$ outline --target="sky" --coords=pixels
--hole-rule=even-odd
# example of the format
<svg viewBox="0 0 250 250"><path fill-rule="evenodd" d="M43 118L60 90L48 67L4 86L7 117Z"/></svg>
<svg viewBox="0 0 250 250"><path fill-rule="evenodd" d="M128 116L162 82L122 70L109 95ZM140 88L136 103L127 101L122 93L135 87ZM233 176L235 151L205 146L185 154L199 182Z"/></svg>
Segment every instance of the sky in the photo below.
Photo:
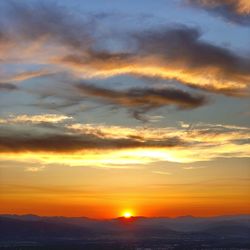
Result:
<svg viewBox="0 0 250 250"><path fill-rule="evenodd" d="M30 0L18 1L0 0L0 209L0 213L74 216L85 216L93 218L112 218L120 216L129 211L133 216L170 217L189 215L207 216L250 213L250 101L250 2L246 0L83 0Z"/></svg>

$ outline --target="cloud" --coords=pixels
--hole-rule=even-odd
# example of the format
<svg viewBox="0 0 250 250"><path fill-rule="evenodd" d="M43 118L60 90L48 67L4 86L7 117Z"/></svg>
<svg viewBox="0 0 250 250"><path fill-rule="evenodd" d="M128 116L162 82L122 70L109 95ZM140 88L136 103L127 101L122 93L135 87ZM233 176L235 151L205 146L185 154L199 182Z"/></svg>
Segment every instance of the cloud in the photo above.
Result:
<svg viewBox="0 0 250 250"><path fill-rule="evenodd" d="M3 82L17 82L27 80L34 78L35 78L48 75L49 73L49 71L48 70L44 70L40 69L42 70L31 71L27 71L11 75L7 76L2 76L2 79L0 81L0 87L1 89L1 85L5 83Z"/></svg>
<svg viewBox="0 0 250 250"><path fill-rule="evenodd" d="M78 91L87 96L95 98L98 100L111 104L129 108L136 114L149 110L166 106L173 105L179 108L184 109L189 109L196 108L202 106L206 104L207 100L204 95L194 95L179 89L167 88L133 88L125 90L114 90L103 88L88 84L77 84L76 87Z"/></svg>
<svg viewBox="0 0 250 250"><path fill-rule="evenodd" d="M11 91L16 90L19 88L15 85L10 83L0 83L0 91Z"/></svg>
<svg viewBox="0 0 250 250"><path fill-rule="evenodd" d="M52 58L58 55L65 53L65 51L71 50L84 51L92 43L93 29L91 23L83 18L79 22L70 12L70 11L56 4L33 2L20 3L19 1L5 1L0 3L0 58L1 62L10 63L35 64L49 66ZM26 79L31 73L31 77L37 77L37 73L38 73L29 71L16 76L14 80ZM56 64L48 69L50 73L56 68Z"/></svg>
<svg viewBox="0 0 250 250"><path fill-rule="evenodd" d="M152 173L163 175L172 175L172 173L164 171L152 171Z"/></svg>
<svg viewBox="0 0 250 250"><path fill-rule="evenodd" d="M214 92L226 95L236 96L249 95L250 66L250 58L241 56L225 48L214 45L204 41L201 39L202 35L197 29L184 26L174 26L169 28L147 31L131 34L128 39L133 45L129 52L118 53L114 53L107 51L89 51L84 55L77 53L68 55L57 59L59 63L63 64L67 67L69 67L79 75L81 74L87 77L108 77L118 75L127 74L145 77L159 78L169 80L174 80L186 86L203 89L209 92Z"/></svg>
<svg viewBox="0 0 250 250"><path fill-rule="evenodd" d="M32 115L28 115L24 114L25 115L12 116L14 115L7 117L9 118L1 119L0 120L0 124L20 123L35 123L33 124L42 123L57 123L62 122L66 120L72 119L74 118L65 115L51 114Z"/></svg>
<svg viewBox="0 0 250 250"><path fill-rule="evenodd" d="M233 158L250 157L250 129L245 127L237 128L233 126L218 124L193 124L191 128L175 127L158 128L141 126L135 127L129 127L72 123L58 123L48 129L36 129L36 124L30 124L28 128L26 124L20 122L19 124L2 124L0 132L0 151L1 159L6 161L10 160L15 161L41 164L45 165L50 164L61 164L71 166L119 167L132 167L136 165L142 165L162 161L189 163L200 161L210 161L218 157Z"/></svg>
<svg viewBox="0 0 250 250"><path fill-rule="evenodd" d="M200 167L196 166L184 166L186 167L182 167L182 169L187 170L197 170L206 168L206 166L198 166Z"/></svg>
<svg viewBox="0 0 250 250"><path fill-rule="evenodd" d="M107 137L103 138L93 134L81 134L80 136L77 134L71 134L67 133L63 134L59 134L55 132L54 134L41 134L43 135L28 133L30 134L19 135L15 134L13 137L8 134L0 134L0 151L3 152L66 152L73 152L83 150L116 150L129 148L158 147L172 147L180 144L180 139L174 137L170 138L160 141L150 140L146 142L141 141L134 138L109 138Z"/></svg>
<svg viewBox="0 0 250 250"><path fill-rule="evenodd" d="M184 26L160 27L159 29L122 34L112 34L113 38L122 42L124 48L113 52L106 47L107 41L105 36L99 32L97 36L96 24L98 21L98 17L84 15L78 18L77 15L72 15L68 10L55 5L19 3L15 1L10 4L8 0L3 6L0 21L0 59L5 62L21 61L27 63L44 64L57 72L70 72L73 77L86 78L98 77L102 78L126 74L143 77L157 78L176 81L186 86L203 89L203 90L232 96L242 96L249 95L250 69L250 56L243 56L227 49L202 40L202 33L197 29ZM244 8L248 11L248 7L241 4Z"/></svg>
<svg viewBox="0 0 250 250"><path fill-rule="evenodd" d="M30 172L39 172L44 170L45 166L34 166L30 167L27 167L26 166L25 171Z"/></svg>
<svg viewBox="0 0 250 250"><path fill-rule="evenodd" d="M28 41L45 39L47 41L54 43L66 45L73 48L85 48L91 41L91 36L88 34L91 30L91 25L89 22L87 27L83 22L79 23L67 9L56 4L40 3L23 3L21 4L17 1L8 1L3 4L2 13L3 19L8 18L9 23L5 24L5 31L1 29L2 38L1 40L14 37L18 40Z"/></svg>
<svg viewBox="0 0 250 250"><path fill-rule="evenodd" d="M232 22L247 26L250 25L250 4L249 0L188 0L187 2L192 5L197 7L202 8L209 12L217 15L223 17L223 18Z"/></svg>

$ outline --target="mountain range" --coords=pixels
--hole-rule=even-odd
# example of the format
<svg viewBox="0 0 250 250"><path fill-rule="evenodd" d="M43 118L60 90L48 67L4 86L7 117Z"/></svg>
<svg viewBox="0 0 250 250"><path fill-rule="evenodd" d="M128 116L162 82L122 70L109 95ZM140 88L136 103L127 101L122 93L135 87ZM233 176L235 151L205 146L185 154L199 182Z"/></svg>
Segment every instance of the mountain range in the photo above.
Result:
<svg viewBox="0 0 250 250"><path fill-rule="evenodd" d="M0 249L10 249L1 247L10 244L21 244L29 242L37 244L62 244L72 242L76 243L97 242L143 242L147 241L154 242L171 242L195 242L221 242L224 244L242 244L250 247L250 215L226 216L221 216L205 218L188 216L184 216L175 218L158 218L132 217L128 219L122 217L111 219L100 220L83 217L45 217L34 215L4 215L0 215Z"/></svg>
<svg viewBox="0 0 250 250"><path fill-rule="evenodd" d="M213 234L213 232L219 235L225 236L230 235L244 235L250 232L250 215L229 216L205 217L204 218L200 217L184 216L175 218L158 218L132 217L128 219L121 217L113 219L100 220L87 218L88 217L43 217L35 215L0 215L0 239L7 238L29 237L33 236L60 237L71 236L76 238L80 237L103 236L111 235L114 236L118 236L125 233L130 233L136 236L141 234L145 235L145 233L160 236L165 232L170 233L206 233Z"/></svg>

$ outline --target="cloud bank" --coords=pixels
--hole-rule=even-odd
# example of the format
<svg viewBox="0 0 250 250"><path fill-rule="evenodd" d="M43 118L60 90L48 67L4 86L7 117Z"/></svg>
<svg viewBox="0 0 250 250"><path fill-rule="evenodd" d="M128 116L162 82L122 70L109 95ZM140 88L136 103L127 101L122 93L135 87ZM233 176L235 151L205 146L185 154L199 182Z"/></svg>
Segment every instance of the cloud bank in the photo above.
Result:
<svg viewBox="0 0 250 250"><path fill-rule="evenodd" d="M44 119L40 119L41 123L33 123L33 119L24 121L20 121L17 128L17 121L14 119L7 125L2 122L0 136L0 151L1 159L6 161L8 160L33 163L38 162L42 164L65 164L71 166L119 167L132 167L136 165L142 165L162 161L178 162L183 163L202 161L210 161L220 157L249 157L250 147L250 129L245 127L239 127L217 124L207 124L199 123L194 125L190 125L182 123L180 127L173 127L155 128L138 126L138 127L129 127L74 123L71 119L65 123L56 123L52 122L54 126L41 128Z"/></svg>

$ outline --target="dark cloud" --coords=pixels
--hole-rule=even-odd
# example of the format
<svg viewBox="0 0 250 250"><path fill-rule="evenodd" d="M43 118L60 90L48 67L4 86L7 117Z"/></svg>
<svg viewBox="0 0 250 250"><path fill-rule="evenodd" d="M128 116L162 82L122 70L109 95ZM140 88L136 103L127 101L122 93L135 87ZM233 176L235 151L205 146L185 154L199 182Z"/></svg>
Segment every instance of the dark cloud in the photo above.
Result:
<svg viewBox="0 0 250 250"><path fill-rule="evenodd" d="M101 68L99 69L110 69L122 67L128 65L129 63L133 63L133 62L136 58L136 54L123 52L118 53L118 52L115 53L107 51L97 51L91 49L87 50L86 50L84 54L78 53L73 54L64 56L64 57L59 58L58 62L67 63L77 67L80 66L80 67L89 66L94 68L99 67Z"/></svg>
<svg viewBox="0 0 250 250"><path fill-rule="evenodd" d="M178 27L174 29L159 30L146 32L139 34L135 34L138 45L139 54L143 56L148 54L157 55L170 62L173 63L180 61L180 60L186 62L187 66L191 68L201 68L209 66L213 66L227 72L233 71L245 74L249 73L249 66L247 63L250 61L245 61L244 58L239 57L228 50L208 43L201 40L201 33L198 29L182 26L184 27Z"/></svg>
<svg viewBox="0 0 250 250"><path fill-rule="evenodd" d="M16 90L19 88L15 85L10 83L0 83L0 91L11 91Z"/></svg>
<svg viewBox="0 0 250 250"><path fill-rule="evenodd" d="M40 2L32 3L16 1L6 1L0 4L0 44L6 45L6 43L11 43L15 45L21 42L41 43L42 42L47 45L49 44L62 45L75 50L83 51L92 44L93 34L93 28L91 23L84 19L79 20L66 9L55 3L51 4Z"/></svg>
<svg viewBox="0 0 250 250"><path fill-rule="evenodd" d="M209 73L209 67L214 68L219 75L210 75L211 81L215 78L219 78L218 81L235 81L236 85L239 82L244 82L246 77L250 78L250 58L245 58L236 54L229 50L206 42L201 39L201 32L197 29L184 26L175 28L145 32L140 34L135 34L135 36L137 43L139 55L142 57L149 55L155 55L162 61L168 63L170 62L174 67L178 68L181 64L181 68L191 75L194 72L198 71L202 76L206 75L206 69ZM208 84L201 87L211 91L217 91L227 94L232 90L228 87L216 90L216 86ZM192 82L192 75L189 83L187 79L186 85L194 86L198 86ZM235 94L237 93L234 88Z"/></svg>
<svg viewBox="0 0 250 250"><path fill-rule="evenodd" d="M187 2L193 6L200 8L202 8L207 11L213 14L221 17L231 22L246 26L250 25L250 7L249 0L214 0L210 1L198 0L187 0Z"/></svg>
<svg viewBox="0 0 250 250"><path fill-rule="evenodd" d="M129 34L128 40L133 45L129 52L113 53L106 50L99 51L87 50L85 54L74 53L60 58L58 62L71 66L77 70L88 68L99 74L106 76L112 75L127 74L137 75L143 77L147 77L162 78L170 80L175 80L182 84L195 88L199 88L211 92L221 93L225 95L238 96L245 95L248 91L244 90L249 87L250 73L250 58L238 54L227 49L207 42L202 39L202 33L197 29L184 26L174 26L174 27L137 33Z"/></svg>
<svg viewBox="0 0 250 250"><path fill-rule="evenodd" d="M155 88L133 88L125 90L114 90L103 88L88 84L77 84L76 86L77 90L87 96L95 98L100 101L119 106L126 107L132 110L134 117L138 119L143 112L153 109L167 106L172 105L176 106L182 109L190 109L199 107L205 105L207 101L206 97L198 94L194 95L179 89L167 88L163 88L159 89Z"/></svg>
<svg viewBox="0 0 250 250"><path fill-rule="evenodd" d="M55 132L53 133L29 132L29 133L22 131L17 131L13 129L4 129L5 133L0 133L0 153L38 152L62 152L68 153L77 151L82 150L106 150L117 149L140 148L145 148L160 147L165 148L179 146L183 146L183 143L181 139L173 136L161 141L155 140L147 140L145 141L141 138L132 137L130 138L116 138L118 139L111 138L107 138L99 136L95 133L91 134L88 132L79 134L75 133L69 133L59 134Z"/></svg>

